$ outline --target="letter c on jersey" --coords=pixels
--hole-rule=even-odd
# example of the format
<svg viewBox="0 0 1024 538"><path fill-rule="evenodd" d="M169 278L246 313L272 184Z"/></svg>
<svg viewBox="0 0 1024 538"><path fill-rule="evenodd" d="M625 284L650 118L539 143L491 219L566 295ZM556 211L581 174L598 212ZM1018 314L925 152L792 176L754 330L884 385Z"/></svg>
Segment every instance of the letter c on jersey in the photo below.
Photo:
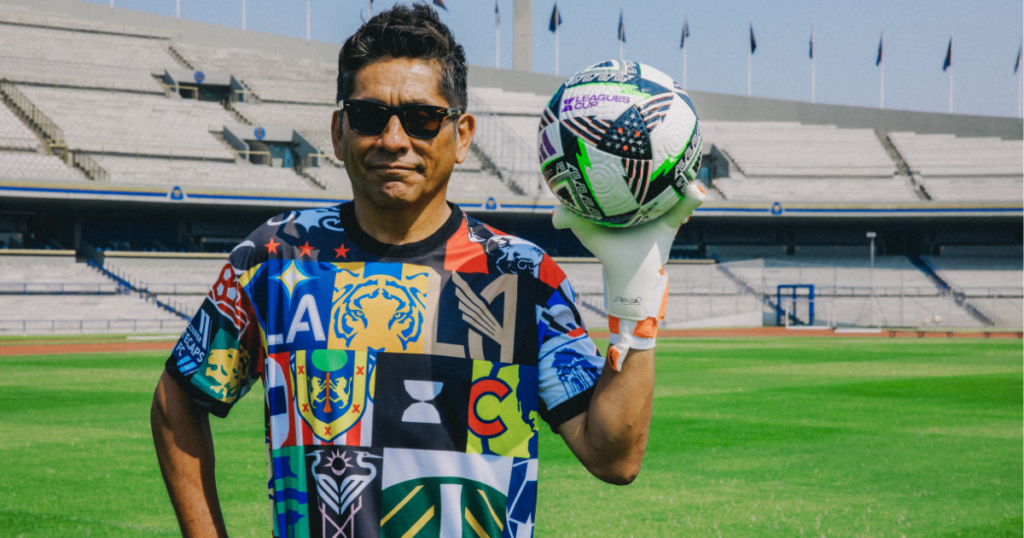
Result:
<svg viewBox="0 0 1024 538"><path fill-rule="evenodd" d="M470 428L476 435L486 438L494 437L502 434L508 429L500 417L497 409L491 412L487 412L488 403L484 398L488 396L495 397L499 402L512 393L512 389L500 379L486 378L475 382L472 386L470 392L468 424ZM488 416L494 416L490 419L484 418ZM482 409L477 407L482 405Z"/></svg>

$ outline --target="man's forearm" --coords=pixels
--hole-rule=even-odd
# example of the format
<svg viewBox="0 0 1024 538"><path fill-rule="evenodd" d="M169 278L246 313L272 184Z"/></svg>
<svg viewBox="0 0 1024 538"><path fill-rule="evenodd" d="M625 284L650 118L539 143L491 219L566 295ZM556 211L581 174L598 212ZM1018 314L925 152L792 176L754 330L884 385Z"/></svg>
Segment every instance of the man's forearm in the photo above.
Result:
<svg viewBox="0 0 1024 538"><path fill-rule="evenodd" d="M646 350L630 350L621 371L605 368L599 380L587 412L568 421L560 427L559 431L572 450L592 474L607 482L615 484L627 484L633 481L639 472L647 442L651 416L654 381L654 349Z"/></svg>
<svg viewBox="0 0 1024 538"><path fill-rule="evenodd" d="M196 410L187 396L170 376L165 371L157 386L151 411L151 426L161 471L183 535L188 538L223 537L227 535L219 505L215 481L214 453L208 417L207 413Z"/></svg>

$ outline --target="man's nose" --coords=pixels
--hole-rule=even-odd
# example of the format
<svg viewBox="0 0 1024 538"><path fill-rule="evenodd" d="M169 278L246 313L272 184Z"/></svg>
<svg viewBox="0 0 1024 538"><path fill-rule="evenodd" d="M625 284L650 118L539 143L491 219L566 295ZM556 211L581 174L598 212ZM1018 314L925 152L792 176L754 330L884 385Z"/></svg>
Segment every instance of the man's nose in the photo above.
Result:
<svg viewBox="0 0 1024 538"><path fill-rule="evenodd" d="M397 115L392 115L389 119L388 123L381 134L381 141L383 148L390 152L396 152L409 147L410 142L407 134L401 124Z"/></svg>

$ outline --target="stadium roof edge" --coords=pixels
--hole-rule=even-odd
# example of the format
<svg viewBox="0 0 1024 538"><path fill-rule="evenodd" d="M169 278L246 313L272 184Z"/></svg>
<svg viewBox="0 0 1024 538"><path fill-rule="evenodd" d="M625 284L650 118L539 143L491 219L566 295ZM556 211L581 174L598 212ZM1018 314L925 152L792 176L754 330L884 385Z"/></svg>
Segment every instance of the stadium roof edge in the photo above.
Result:
<svg viewBox="0 0 1024 538"><path fill-rule="evenodd" d="M785 121L815 124L835 125L841 128L870 128L885 131L909 131L922 134L941 133L967 137L989 136L1017 140L1024 138L1024 121L1017 118L959 115L835 105L690 91L701 118L718 121ZM336 62L339 45L301 39L117 8L76 0L0 0L0 7L13 6L58 16L122 26L135 26L152 30L161 30L180 37L182 41L204 46L244 48L328 62ZM469 86L501 88L505 90L551 95L564 82L564 77L535 73L528 73L470 65Z"/></svg>

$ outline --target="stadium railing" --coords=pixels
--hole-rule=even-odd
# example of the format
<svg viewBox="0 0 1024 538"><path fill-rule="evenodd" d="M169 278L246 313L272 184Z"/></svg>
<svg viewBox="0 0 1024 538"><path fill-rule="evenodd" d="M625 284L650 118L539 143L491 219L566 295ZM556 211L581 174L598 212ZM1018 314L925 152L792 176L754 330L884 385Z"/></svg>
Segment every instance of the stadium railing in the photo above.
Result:
<svg viewBox="0 0 1024 538"><path fill-rule="evenodd" d="M168 330L178 332L185 328L186 320L152 319L79 319L77 320L0 320L0 334L16 332L21 334L44 333L130 333L160 331Z"/></svg>

